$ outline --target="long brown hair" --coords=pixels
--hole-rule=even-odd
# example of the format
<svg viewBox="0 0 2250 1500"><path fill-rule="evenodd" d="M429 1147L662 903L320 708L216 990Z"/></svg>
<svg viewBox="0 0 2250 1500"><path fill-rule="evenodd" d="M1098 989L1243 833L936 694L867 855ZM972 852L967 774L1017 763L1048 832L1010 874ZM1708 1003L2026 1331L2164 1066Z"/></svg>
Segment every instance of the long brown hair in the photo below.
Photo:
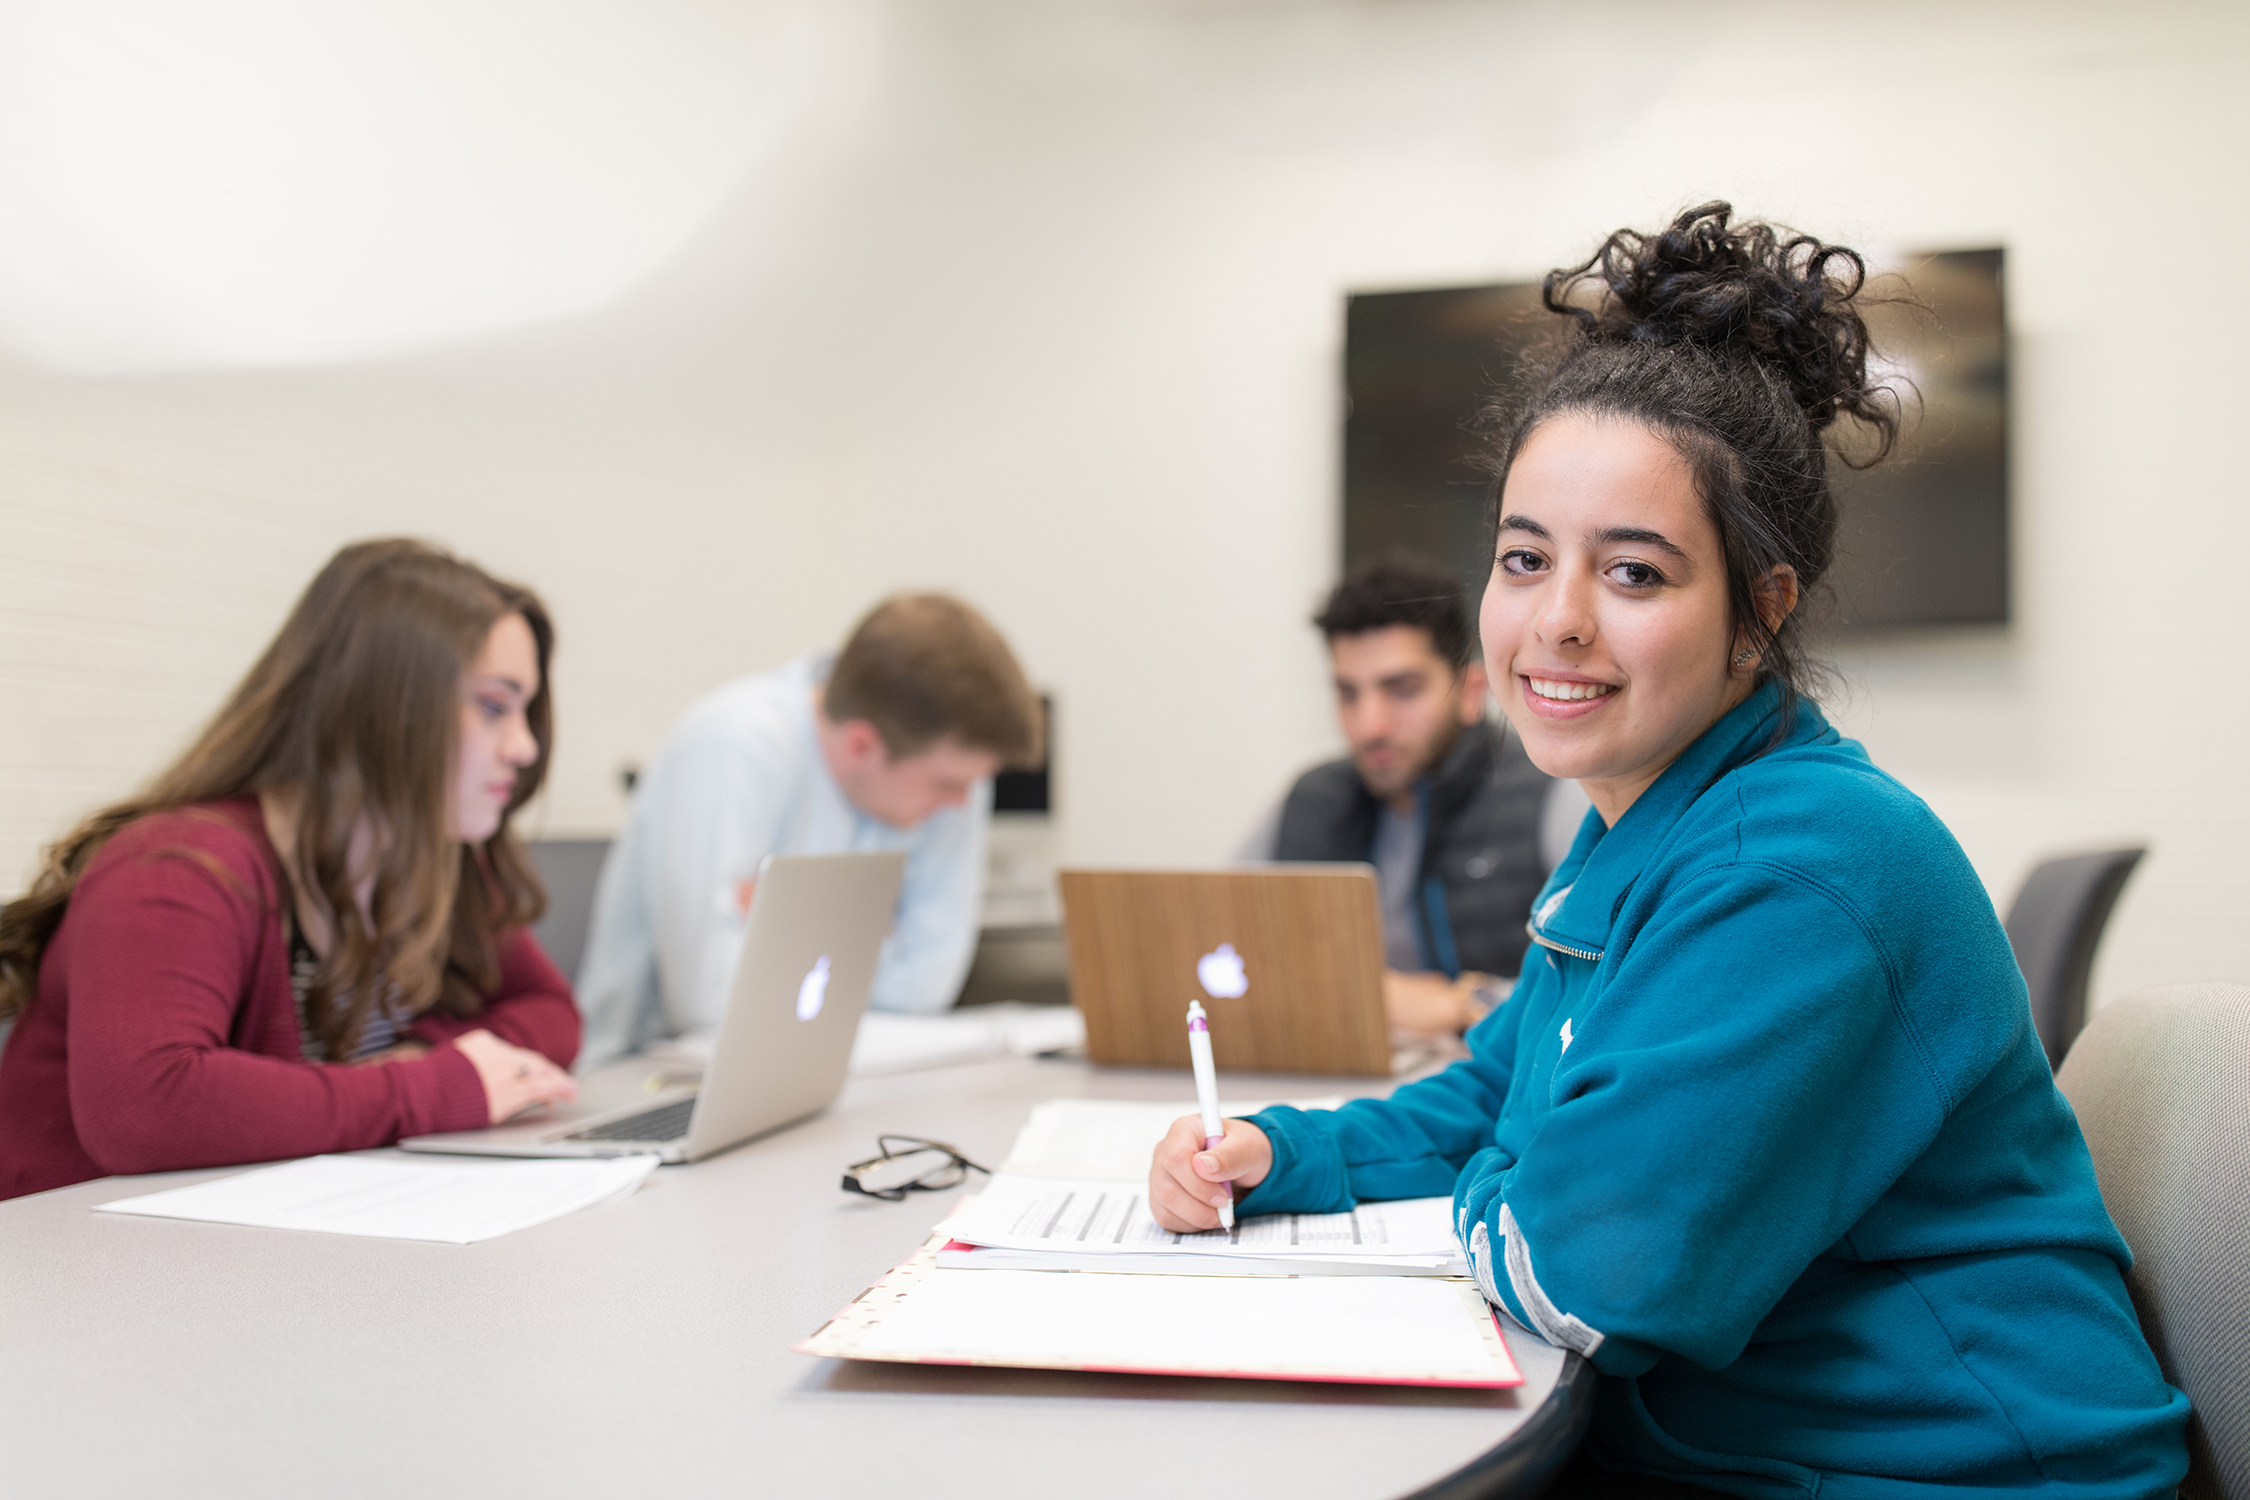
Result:
<svg viewBox="0 0 2250 1500"><path fill-rule="evenodd" d="M295 837L276 881L326 916L333 938L309 986L307 1015L330 1057L347 1057L378 1002L401 1014L476 1015L499 980L498 934L543 912L545 893L509 822L543 782L552 744L551 621L537 596L422 542L392 538L347 545L314 578L269 646L189 750L134 797L97 812L48 850L32 891L0 912L0 1020L20 1012L36 997L40 962L90 861L112 835L147 815L272 792L291 797L298 808ZM539 684L525 711L540 754L521 772L496 834L478 847L452 837L449 809L465 676L499 618L521 614L537 642ZM350 868L354 832L373 829L373 872ZM365 910L355 895L355 875L374 878Z"/></svg>

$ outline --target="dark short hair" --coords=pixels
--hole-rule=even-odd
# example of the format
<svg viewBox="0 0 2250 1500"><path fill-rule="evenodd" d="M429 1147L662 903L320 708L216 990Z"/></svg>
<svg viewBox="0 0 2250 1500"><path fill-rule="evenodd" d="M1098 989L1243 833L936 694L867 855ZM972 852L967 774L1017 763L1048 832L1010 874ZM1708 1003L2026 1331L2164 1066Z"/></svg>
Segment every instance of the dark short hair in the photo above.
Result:
<svg viewBox="0 0 2250 1500"><path fill-rule="evenodd" d="M1042 756L1043 720L1040 702L999 632L970 606L945 594L903 594L881 602L857 625L833 665L823 692L823 712L833 723L864 720L876 729L893 759L916 755L947 736L999 755L1008 767L1036 766Z"/></svg>
<svg viewBox="0 0 2250 1500"><path fill-rule="evenodd" d="M1433 652L1458 672L1470 663L1475 645L1459 577L1431 562L1393 554L1363 562L1348 570L1312 621L1331 643L1340 636L1352 636L1392 627L1418 628L1428 635Z"/></svg>

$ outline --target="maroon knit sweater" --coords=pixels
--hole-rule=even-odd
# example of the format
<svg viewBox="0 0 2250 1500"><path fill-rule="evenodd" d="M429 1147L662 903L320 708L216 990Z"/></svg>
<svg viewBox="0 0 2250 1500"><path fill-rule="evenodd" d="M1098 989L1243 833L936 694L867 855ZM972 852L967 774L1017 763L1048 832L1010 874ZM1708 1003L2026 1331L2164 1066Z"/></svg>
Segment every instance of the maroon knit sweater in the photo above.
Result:
<svg viewBox="0 0 2250 1500"><path fill-rule="evenodd" d="M103 1176L255 1162L380 1146L406 1135L487 1125L485 1092L471 1062L445 1042L478 1026L567 1067L576 1055L581 1027L569 986L525 929L502 936L500 986L472 1022L425 1015L407 1033L435 1048L421 1059L360 1066L303 1062L284 928L279 866L255 802L244 799L151 815L113 835L85 870L41 963L38 997L19 1019L0 1059L0 1200Z"/></svg>

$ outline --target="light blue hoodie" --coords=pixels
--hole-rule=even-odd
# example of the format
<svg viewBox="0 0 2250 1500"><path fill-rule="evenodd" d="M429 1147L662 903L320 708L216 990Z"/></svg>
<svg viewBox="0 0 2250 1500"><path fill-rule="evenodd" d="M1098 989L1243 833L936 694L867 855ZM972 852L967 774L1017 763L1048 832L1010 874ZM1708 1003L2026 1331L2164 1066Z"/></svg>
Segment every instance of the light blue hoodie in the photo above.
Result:
<svg viewBox="0 0 2250 1500"><path fill-rule="evenodd" d="M1746 1495L1868 1497L2050 1493L2091 1497L2169 1496L2185 1471L2186 1398L2163 1382L2122 1283L2130 1255L2101 1202L2087 1149L2033 1034L2023 984L1990 902L1959 846L1928 808L1801 702L1780 745L1770 684L1705 732L1610 829L1592 812L1534 908L1535 955L1511 999L1469 1034L1472 1058L1383 1100L1312 1113L1277 1107L1254 1117L1275 1143L1274 1170L1241 1204L1245 1212L1343 1209L1359 1199L1449 1194L1482 1290L1513 1319L1591 1357L1602 1375L1594 1451L1605 1463Z"/></svg>

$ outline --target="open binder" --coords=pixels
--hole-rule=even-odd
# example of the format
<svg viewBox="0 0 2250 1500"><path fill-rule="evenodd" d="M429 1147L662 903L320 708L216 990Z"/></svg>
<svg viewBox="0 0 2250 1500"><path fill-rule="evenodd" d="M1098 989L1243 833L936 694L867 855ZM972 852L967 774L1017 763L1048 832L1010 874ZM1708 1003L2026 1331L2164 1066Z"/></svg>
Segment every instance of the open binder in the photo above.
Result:
<svg viewBox="0 0 2250 1500"><path fill-rule="evenodd" d="M1141 1275L1067 1271L946 1269L936 1263L947 1236L940 1231L795 1349L802 1354L864 1360L1179 1375L1499 1389L1523 1383L1490 1308L1467 1281L1412 1275L1280 1276Z"/></svg>

